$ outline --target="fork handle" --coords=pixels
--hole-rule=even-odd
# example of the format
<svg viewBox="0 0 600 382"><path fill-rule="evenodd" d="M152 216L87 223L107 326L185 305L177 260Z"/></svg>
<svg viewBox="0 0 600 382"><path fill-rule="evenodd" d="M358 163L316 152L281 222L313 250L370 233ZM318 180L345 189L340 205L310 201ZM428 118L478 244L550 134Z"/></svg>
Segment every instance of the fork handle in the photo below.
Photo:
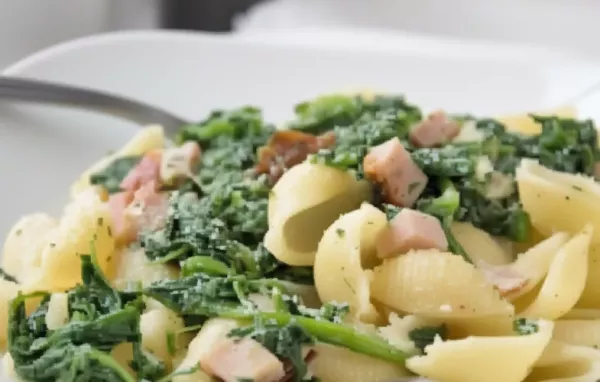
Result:
<svg viewBox="0 0 600 382"><path fill-rule="evenodd" d="M40 103L71 107L94 111L119 117L143 125L154 123L162 125L168 135L174 134L179 127L188 122L161 109L117 95L73 86L15 77L0 76L0 101Z"/></svg>

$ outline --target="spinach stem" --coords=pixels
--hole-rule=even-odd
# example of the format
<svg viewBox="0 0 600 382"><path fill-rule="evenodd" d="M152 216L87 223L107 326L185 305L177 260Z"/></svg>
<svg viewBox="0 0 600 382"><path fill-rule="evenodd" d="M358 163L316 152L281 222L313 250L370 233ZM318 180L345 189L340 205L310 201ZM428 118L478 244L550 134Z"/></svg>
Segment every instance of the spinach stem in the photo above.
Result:
<svg viewBox="0 0 600 382"><path fill-rule="evenodd" d="M136 379L128 373L128 371L123 368L114 358L107 354L103 352L93 349L89 349L89 357L95 359L99 362L105 365L110 367L113 371L119 375L124 382L136 382Z"/></svg>
<svg viewBox="0 0 600 382"><path fill-rule="evenodd" d="M247 319L258 317L267 320L275 321L278 325L283 326L291 322L296 323L312 335L319 341L333 345L344 347L355 352L370 356L379 359L391 362L403 364L410 355L392 345L384 339L375 335L364 334L351 327L322 320L299 316L281 312L245 312L237 310L235 311L224 312L223 317L238 319Z"/></svg>

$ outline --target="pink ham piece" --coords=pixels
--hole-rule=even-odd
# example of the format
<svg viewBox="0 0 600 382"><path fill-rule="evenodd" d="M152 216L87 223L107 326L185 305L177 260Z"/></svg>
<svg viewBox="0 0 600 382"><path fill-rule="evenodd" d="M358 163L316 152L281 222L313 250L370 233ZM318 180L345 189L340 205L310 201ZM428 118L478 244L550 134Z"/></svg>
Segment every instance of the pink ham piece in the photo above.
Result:
<svg viewBox="0 0 600 382"><path fill-rule="evenodd" d="M373 147L363 160L363 165L366 176L372 181L378 183L382 186L383 192L385 197L388 202L399 206L409 207L413 205L426 186L428 178L422 171L413 161L409 153L402 145L398 138L393 138L380 145Z"/></svg>
<svg viewBox="0 0 600 382"><path fill-rule="evenodd" d="M426 119L413 126L409 134L410 139L413 144L418 147L434 147L442 145L448 142L458 135L460 131L460 124L456 121L448 118L445 112L441 111L435 111L429 115Z"/></svg>
<svg viewBox="0 0 600 382"><path fill-rule="evenodd" d="M484 261L478 261L476 265L478 269L482 272L487 280L497 288L501 295L501 296L506 297L521 290L523 288L529 283L529 279L515 270L509 265L495 265L489 264Z"/></svg>
<svg viewBox="0 0 600 382"><path fill-rule="evenodd" d="M135 191L145 184L152 181L158 182L160 179L160 170L162 153L159 149L145 154L141 161L130 171L120 184L121 189L124 190Z"/></svg>
<svg viewBox="0 0 600 382"><path fill-rule="evenodd" d="M161 193L156 191L158 187L154 181L145 184L136 191L132 202L124 212L134 227L136 233L144 231L156 231L163 228L166 220L169 202L167 193Z"/></svg>
<svg viewBox="0 0 600 382"><path fill-rule="evenodd" d="M130 191L125 191L109 195L108 204L112 219L112 233L116 240L120 242L130 242L134 236L131 225L124 213L127 207L134 199L134 192Z"/></svg>
<svg viewBox="0 0 600 382"><path fill-rule="evenodd" d="M219 378L225 382L238 382L239 380L246 379L258 382L277 382L283 379L286 375L283 364L278 358L257 342L249 338L243 338L238 341L228 338L224 338L219 341L207 352L203 356L199 361L202 368L207 373Z"/></svg>
<svg viewBox="0 0 600 382"><path fill-rule="evenodd" d="M168 196L164 193L160 193L156 191L157 188L155 180L143 185L135 192L129 191L125 191L111 195L108 201L113 223L113 235L118 242L125 244L129 243L136 239L139 232L144 231L155 231L163 227L166 219L168 208Z"/></svg>
<svg viewBox="0 0 600 382"><path fill-rule="evenodd" d="M437 249L445 252L449 246L444 232L438 219L430 215L415 210L404 208L390 221L388 226L382 232L377 239L376 247L378 257L383 258L391 257L405 253L412 249Z"/></svg>

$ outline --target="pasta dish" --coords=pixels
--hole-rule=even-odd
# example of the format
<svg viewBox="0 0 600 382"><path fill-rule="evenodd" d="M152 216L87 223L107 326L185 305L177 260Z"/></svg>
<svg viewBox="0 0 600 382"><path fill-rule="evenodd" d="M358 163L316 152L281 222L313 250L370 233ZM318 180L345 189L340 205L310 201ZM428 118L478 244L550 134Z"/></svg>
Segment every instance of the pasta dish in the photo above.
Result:
<svg viewBox="0 0 600 382"><path fill-rule="evenodd" d="M600 380L600 190L600 153L598 134L592 121L578 119L571 108L498 118L449 114L443 111L423 112L400 95L334 94L298 103L293 120L277 128L264 120L258 107L214 111L201 121L182 127L176 137L166 137L159 126L144 127L131 141L89 168L71 187L69 203L59 219L40 212L27 215L14 224L5 241L0 276L0 344L4 350L3 369L10 379L23 381L298 382L530 382L545 381L594 382Z"/></svg>

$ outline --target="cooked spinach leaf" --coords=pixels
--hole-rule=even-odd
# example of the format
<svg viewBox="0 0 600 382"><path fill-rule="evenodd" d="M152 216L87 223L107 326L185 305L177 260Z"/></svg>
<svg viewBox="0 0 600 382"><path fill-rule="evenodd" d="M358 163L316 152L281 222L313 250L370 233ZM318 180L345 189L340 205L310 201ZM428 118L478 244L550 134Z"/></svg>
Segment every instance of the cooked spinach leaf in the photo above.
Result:
<svg viewBox="0 0 600 382"><path fill-rule="evenodd" d="M301 326L293 322L281 326L274 322L257 317L250 326L233 329L228 336L239 338L247 337L251 338L259 343L282 361L291 363L294 382L311 381L310 377L305 379L308 369L301 347L314 345L315 341L313 337Z"/></svg>
<svg viewBox="0 0 600 382"><path fill-rule="evenodd" d="M403 362L407 355L401 350L391 345L384 339L376 335L368 334L342 323L342 318L347 309L346 305L326 305L319 310L310 309L300 305L298 300L292 296L280 296L276 291L285 291L284 287L275 279L249 279L241 275L222 277L212 277L202 273L198 273L178 280L165 280L153 283L144 290L144 294L159 301L173 310L185 316L218 317L234 318L244 320L259 318L266 322L284 327L290 323L297 324L318 341L349 348L354 351L393 362ZM248 298L249 293L258 293L273 297L274 305L279 308L274 312L259 311Z"/></svg>
<svg viewBox="0 0 600 382"><path fill-rule="evenodd" d="M160 262L183 261L191 257L208 257L219 262L236 274L245 274L251 277L270 276L276 272L279 277L295 278L294 272L278 261L262 245L263 238L268 228L267 213L270 188L266 177L256 177L252 170L257 162L256 150L266 144L274 130L273 126L264 122L258 109L248 107L229 111L216 111L200 123L184 127L179 136L179 140L197 140L203 147L202 162L197 175L196 183L171 195L169 212L164 230L153 232L141 232L140 243L151 260ZM184 268L186 273L198 271L200 266L206 266L208 260L195 259L188 262Z"/></svg>
<svg viewBox="0 0 600 382"><path fill-rule="evenodd" d="M528 335L536 333L539 331L539 327L536 321L523 318L518 318L513 321L513 331L520 335Z"/></svg>
<svg viewBox="0 0 600 382"><path fill-rule="evenodd" d="M261 110L255 107L247 106L238 109L228 110L216 110L210 113L208 117L197 123L182 126L176 137L176 141L181 144L186 141L197 141L203 146L212 144L216 139L221 137L233 139L238 139L247 137L253 135L258 135L262 134L265 127Z"/></svg>
<svg viewBox="0 0 600 382"><path fill-rule="evenodd" d="M322 149L316 154L312 155L310 160L314 163L321 163L344 170L355 170L359 176L362 176L363 159L370 148L395 137L405 138L408 134L409 127L420 117L420 112L416 109L410 111L404 110L385 110L364 114L352 124L345 126L337 126L333 129L336 139L336 145L329 149ZM413 108L407 104L406 108Z"/></svg>
<svg viewBox="0 0 600 382"><path fill-rule="evenodd" d="M141 298L135 294L118 292L109 286L94 260L93 256L81 255L83 283L67 293L69 320L64 326L55 330L47 329L45 318L49 308L50 294L20 295L12 301L9 311L8 349L13 359L17 375L24 380L47 381L132 381L136 380L108 354L114 347L122 343L128 342L133 344L134 352L132 367L142 379L155 380L164 375L164 365L141 351L140 316L143 305ZM30 299L42 297L42 301L31 315L27 316L25 310L26 302Z"/></svg>
<svg viewBox="0 0 600 382"><path fill-rule="evenodd" d="M120 187L121 182L127 175L140 161L142 157L140 156L124 156L126 157L115 158L108 166L101 170L90 175L90 184L104 187L109 194L116 193L122 191Z"/></svg>
<svg viewBox="0 0 600 382"><path fill-rule="evenodd" d="M371 97L335 94L322 96L303 102L295 106L296 119L289 124L289 128L306 131L315 134L319 134L340 127L348 126L364 115L384 111L395 114L398 119L418 121L421 117L419 109L407 103L403 96L377 96Z"/></svg>
<svg viewBox="0 0 600 382"><path fill-rule="evenodd" d="M412 329L409 333L410 340L414 342L415 346L423 352L425 347L429 345L434 343L435 338L439 336L444 341L447 337L447 328L445 324L438 326L429 326Z"/></svg>

